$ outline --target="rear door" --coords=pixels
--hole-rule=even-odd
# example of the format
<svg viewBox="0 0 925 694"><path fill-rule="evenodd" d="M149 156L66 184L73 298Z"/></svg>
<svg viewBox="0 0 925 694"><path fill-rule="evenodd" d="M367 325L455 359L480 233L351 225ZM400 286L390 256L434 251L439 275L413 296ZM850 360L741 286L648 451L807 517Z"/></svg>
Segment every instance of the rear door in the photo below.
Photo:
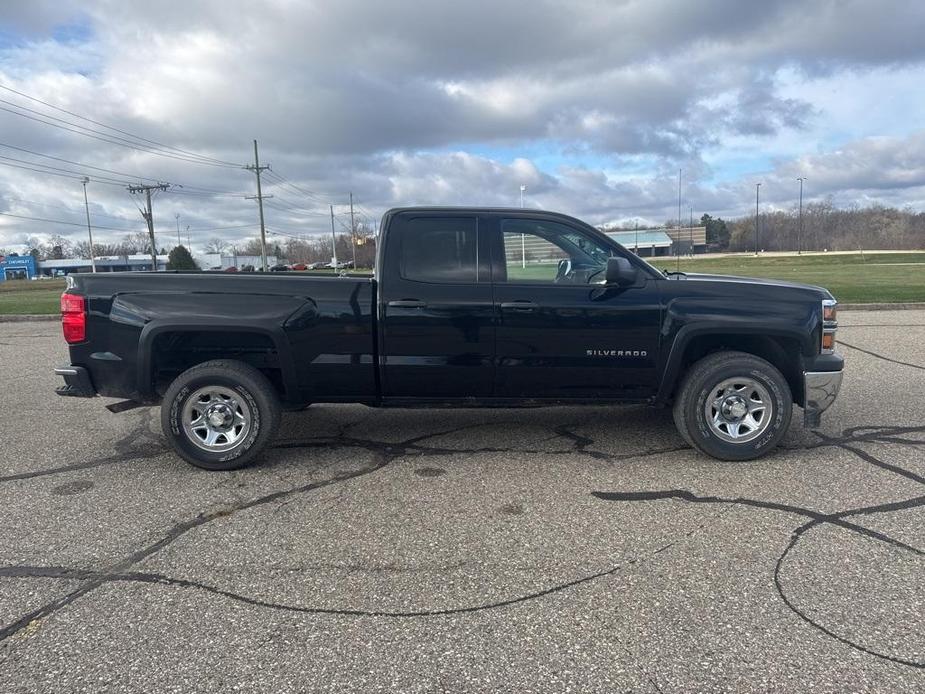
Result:
<svg viewBox="0 0 925 694"><path fill-rule="evenodd" d="M497 382L496 396L512 398L611 399L644 399L654 394L657 386L657 363L661 309L657 281L641 273L637 284L628 288L602 285L608 257L620 254L622 250L581 228L558 220L519 214L497 219L492 226L496 308L500 317L496 335Z"/></svg>
<svg viewBox="0 0 925 694"><path fill-rule="evenodd" d="M494 311L487 242L477 214L444 212L401 213L392 219L388 230L379 290L381 329L380 363L383 377L382 391L385 398L430 398L442 400L491 397L494 385Z"/></svg>

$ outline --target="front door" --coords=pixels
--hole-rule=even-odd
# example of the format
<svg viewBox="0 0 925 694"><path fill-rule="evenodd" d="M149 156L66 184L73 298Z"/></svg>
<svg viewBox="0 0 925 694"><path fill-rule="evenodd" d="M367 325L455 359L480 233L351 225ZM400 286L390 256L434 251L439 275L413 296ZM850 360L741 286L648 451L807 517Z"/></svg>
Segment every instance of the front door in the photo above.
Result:
<svg viewBox="0 0 925 694"><path fill-rule="evenodd" d="M386 398L431 398L441 400L490 397L494 386L494 312L487 242L479 228L479 217L472 214L409 212L398 215L391 223L384 255L386 265L381 271L388 279L380 284L382 390Z"/></svg>
<svg viewBox="0 0 925 694"><path fill-rule="evenodd" d="M541 217L514 215L496 219L493 226L495 303L499 318L496 339L497 377L495 395L508 398L615 399L643 399L655 394L661 311L657 280L641 273L635 287L604 286L603 281L608 258L626 252L586 230Z"/></svg>

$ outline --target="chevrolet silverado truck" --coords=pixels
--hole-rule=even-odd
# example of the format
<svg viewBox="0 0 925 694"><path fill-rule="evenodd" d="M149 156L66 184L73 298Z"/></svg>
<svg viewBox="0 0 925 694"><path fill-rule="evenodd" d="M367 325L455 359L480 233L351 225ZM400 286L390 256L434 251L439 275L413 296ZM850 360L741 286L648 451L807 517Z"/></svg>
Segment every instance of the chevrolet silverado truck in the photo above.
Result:
<svg viewBox="0 0 925 694"><path fill-rule="evenodd" d="M840 390L844 360L835 352L836 302L826 289L779 281L660 271L590 225L561 214L521 209L399 208L385 213L378 240L376 271L372 274L343 276L301 274L177 272L80 274L71 276L61 300L63 330L71 363L54 371L65 379L58 395L121 397L112 410L160 403L163 433L175 452L194 465L211 470L230 470L251 463L273 439L283 410L300 410L314 403L360 403L375 407L489 407L634 403L671 407L679 434L698 451L728 462L754 459L773 449L789 428L794 403L803 409L804 426L815 427Z"/></svg>

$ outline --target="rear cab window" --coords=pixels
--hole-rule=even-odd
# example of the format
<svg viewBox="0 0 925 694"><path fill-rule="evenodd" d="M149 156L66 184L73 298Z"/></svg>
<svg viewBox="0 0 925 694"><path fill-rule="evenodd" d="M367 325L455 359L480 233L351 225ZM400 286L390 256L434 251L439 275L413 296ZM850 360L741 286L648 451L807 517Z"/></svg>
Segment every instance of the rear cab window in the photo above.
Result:
<svg viewBox="0 0 925 694"><path fill-rule="evenodd" d="M477 217L418 217L405 220L400 239L399 272L402 279L410 281L432 283L479 283L480 268Z"/></svg>

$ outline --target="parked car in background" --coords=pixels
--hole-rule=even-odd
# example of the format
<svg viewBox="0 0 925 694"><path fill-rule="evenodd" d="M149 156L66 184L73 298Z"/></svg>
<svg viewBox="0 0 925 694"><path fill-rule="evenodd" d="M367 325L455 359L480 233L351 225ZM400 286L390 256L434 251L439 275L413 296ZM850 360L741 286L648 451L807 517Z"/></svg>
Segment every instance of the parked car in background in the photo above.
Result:
<svg viewBox="0 0 925 694"><path fill-rule="evenodd" d="M303 263L296 263L291 266L291 270L296 271L304 271L310 268Z"/></svg>
<svg viewBox="0 0 925 694"><path fill-rule="evenodd" d="M225 269L224 272L231 273L236 273L239 271L237 267L236 266L232 266Z"/></svg>
<svg viewBox="0 0 925 694"><path fill-rule="evenodd" d="M329 266L328 264L323 262L313 262L307 266L307 270L314 270L323 269Z"/></svg>
<svg viewBox="0 0 925 694"><path fill-rule="evenodd" d="M270 271L273 272L285 272L290 270L289 266L282 264L271 266Z"/></svg>

